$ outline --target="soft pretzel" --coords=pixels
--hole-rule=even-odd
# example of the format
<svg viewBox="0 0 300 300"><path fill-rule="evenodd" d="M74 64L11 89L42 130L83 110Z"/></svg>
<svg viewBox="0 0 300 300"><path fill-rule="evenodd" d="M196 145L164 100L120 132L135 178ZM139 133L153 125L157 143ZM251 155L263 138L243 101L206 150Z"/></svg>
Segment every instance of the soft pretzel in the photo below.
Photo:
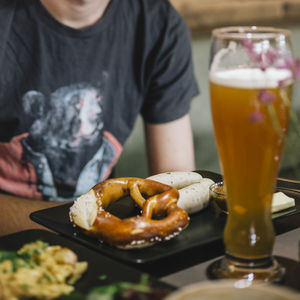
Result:
<svg viewBox="0 0 300 300"><path fill-rule="evenodd" d="M179 195L178 190L170 186L153 180L130 177L122 177L124 178L109 179L94 186L88 193L81 196L76 200L70 209L70 218L72 222L83 230L85 234L98 238L114 246L125 249L146 247L158 242L168 240L180 233L189 223L189 216L185 211L177 206ZM140 215L124 219L121 219L104 210L113 202L129 195L142 210Z"/></svg>

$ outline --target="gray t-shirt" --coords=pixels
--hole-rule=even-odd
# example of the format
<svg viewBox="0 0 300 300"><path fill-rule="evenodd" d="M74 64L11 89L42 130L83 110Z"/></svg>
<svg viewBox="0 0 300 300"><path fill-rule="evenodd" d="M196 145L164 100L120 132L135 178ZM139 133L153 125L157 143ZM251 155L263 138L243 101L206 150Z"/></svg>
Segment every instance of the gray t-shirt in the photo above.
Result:
<svg viewBox="0 0 300 300"><path fill-rule="evenodd" d="M111 0L103 17L93 26L78 30L66 26L60 23L50 15L38 0L18 0L14 1L0 0L0 132L0 190L28 197L56 200L73 199L110 175L112 167L116 164L124 143L132 131L137 115L141 114L145 121L151 123L165 123L181 117L189 111L191 99L197 94L198 90L193 71L189 33L185 23L167 0Z"/></svg>

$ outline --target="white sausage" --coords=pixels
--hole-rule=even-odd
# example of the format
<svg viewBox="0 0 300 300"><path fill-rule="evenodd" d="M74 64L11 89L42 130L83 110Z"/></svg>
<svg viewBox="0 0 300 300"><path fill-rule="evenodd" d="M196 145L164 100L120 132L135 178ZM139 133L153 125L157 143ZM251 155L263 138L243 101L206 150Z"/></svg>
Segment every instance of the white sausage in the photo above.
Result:
<svg viewBox="0 0 300 300"><path fill-rule="evenodd" d="M147 179L152 179L171 186L177 188L179 191L179 199L177 203L178 206L186 210L190 214L197 212L201 210L207 206L209 202L209 186L215 182L208 178L203 178L200 174L195 172L190 172L176 171L174 172L170 172L162 173L148 177Z"/></svg>
<svg viewBox="0 0 300 300"><path fill-rule="evenodd" d="M202 177L199 173L193 172L175 171L173 172L168 172L162 173L148 177L147 179L155 180L156 181L169 185L178 189L180 189L189 185L199 182Z"/></svg>
<svg viewBox="0 0 300 300"><path fill-rule="evenodd" d="M199 183L195 183L179 190L179 199L177 203L178 206L187 211L187 213L191 214L199 211L205 208L209 203L210 196L209 193L209 186L215 182L208 178L202 178Z"/></svg>

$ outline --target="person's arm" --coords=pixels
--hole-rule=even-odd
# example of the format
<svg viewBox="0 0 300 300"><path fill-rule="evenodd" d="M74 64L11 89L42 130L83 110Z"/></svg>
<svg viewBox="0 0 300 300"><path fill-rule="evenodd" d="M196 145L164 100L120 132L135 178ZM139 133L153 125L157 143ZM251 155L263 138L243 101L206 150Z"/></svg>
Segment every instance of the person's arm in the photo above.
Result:
<svg viewBox="0 0 300 300"><path fill-rule="evenodd" d="M189 114L187 114L181 118L174 121L162 124L152 124L146 123L145 128L149 171L150 175L156 174L169 171L191 171L195 169L194 151L193 138Z"/></svg>
<svg viewBox="0 0 300 300"><path fill-rule="evenodd" d="M62 204L63 203L41 201L37 200L32 200L4 194L0 194L0 204L1 208L0 213L0 236L28 229L46 229L46 228L32 221L29 216L32 212L43 209L55 206Z"/></svg>

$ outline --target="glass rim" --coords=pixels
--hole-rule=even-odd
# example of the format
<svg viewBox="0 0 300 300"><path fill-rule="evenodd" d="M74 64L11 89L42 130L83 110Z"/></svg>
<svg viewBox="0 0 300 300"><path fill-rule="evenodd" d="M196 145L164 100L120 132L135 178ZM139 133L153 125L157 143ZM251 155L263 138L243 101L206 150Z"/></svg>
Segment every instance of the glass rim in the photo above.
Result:
<svg viewBox="0 0 300 300"><path fill-rule="evenodd" d="M248 37L244 35L246 34L256 34L255 38L260 39L265 38L266 34L267 35L274 38L280 36L278 35L283 35L289 38L291 37L291 33L289 29L280 28L269 26L226 26L225 27L221 27L213 29L212 32L212 36L225 39L238 39L238 40L247 38Z"/></svg>

